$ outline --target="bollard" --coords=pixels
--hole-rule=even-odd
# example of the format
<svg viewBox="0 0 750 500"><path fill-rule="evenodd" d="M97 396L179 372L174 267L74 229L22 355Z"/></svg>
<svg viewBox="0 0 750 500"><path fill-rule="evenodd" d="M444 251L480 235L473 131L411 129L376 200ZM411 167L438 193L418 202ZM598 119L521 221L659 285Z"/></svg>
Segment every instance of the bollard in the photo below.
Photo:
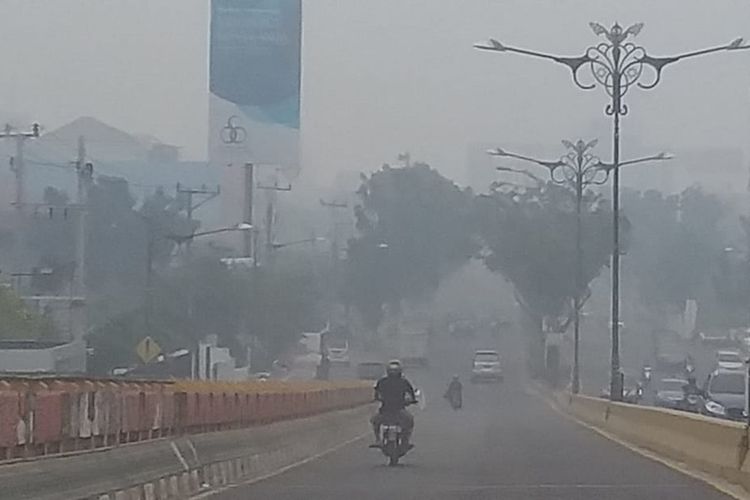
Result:
<svg viewBox="0 0 750 500"><path fill-rule="evenodd" d="M211 484L214 486L222 486L222 479L220 467L218 463L212 463L211 466L211 476L212 480Z"/></svg>
<svg viewBox="0 0 750 500"><path fill-rule="evenodd" d="M179 489L178 478L175 474L169 477L169 498L180 498L180 493Z"/></svg>
<svg viewBox="0 0 750 500"><path fill-rule="evenodd" d="M190 485L190 476L189 472L185 472L180 475L179 480L179 487L182 498L186 498L190 496L192 492Z"/></svg>
<svg viewBox="0 0 750 500"><path fill-rule="evenodd" d="M236 475L235 462L232 460L225 462L227 471L227 475L228 483L234 483L236 478Z"/></svg>
<svg viewBox="0 0 750 500"><path fill-rule="evenodd" d="M156 493L155 488L153 483L146 483L143 487L143 500L156 500Z"/></svg>
<svg viewBox="0 0 750 500"><path fill-rule="evenodd" d="M195 469L190 472L190 485L191 491L196 492L200 491L201 485L198 469Z"/></svg>
<svg viewBox="0 0 750 500"><path fill-rule="evenodd" d="M166 478L160 478L158 485L158 496L159 500L168 500L169 496L168 486L168 482Z"/></svg>
<svg viewBox="0 0 750 500"><path fill-rule="evenodd" d="M222 462L219 464L221 479L221 484L225 486L228 482L228 471L227 462Z"/></svg>

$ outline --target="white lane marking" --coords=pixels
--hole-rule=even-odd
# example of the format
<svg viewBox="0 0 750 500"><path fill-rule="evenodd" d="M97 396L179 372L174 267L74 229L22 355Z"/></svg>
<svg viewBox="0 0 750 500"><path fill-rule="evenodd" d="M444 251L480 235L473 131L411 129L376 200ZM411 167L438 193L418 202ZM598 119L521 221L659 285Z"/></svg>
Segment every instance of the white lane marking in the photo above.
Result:
<svg viewBox="0 0 750 500"><path fill-rule="evenodd" d="M664 465L676 471L689 477L700 481L712 487L721 493L738 500L750 500L750 494L739 486L722 479L692 468L686 464L672 460L656 454L650 451L627 442L612 434L576 418L559 408L553 401L537 392L537 395L543 399L550 407L554 411L563 417L589 430L594 432L615 443L631 451L644 457Z"/></svg>
<svg viewBox="0 0 750 500"><path fill-rule="evenodd" d="M440 485L430 484L428 487L430 491L438 491L442 493L453 492L494 491L527 490L564 490L568 489L581 490L592 490L596 489L611 490L689 489L693 486L689 484L606 484L588 484L544 483L542 484L498 484L476 485ZM347 491L346 485L328 486L321 486L313 484L301 484L297 485L280 485L279 489L294 489L340 491ZM362 485L358 485L355 489L363 489Z"/></svg>
<svg viewBox="0 0 750 500"><path fill-rule="evenodd" d="M316 454L266 474L240 482L219 488L191 497L191 500L196 500L210 497L231 489L254 484L284 473L290 470L314 461L363 439L371 435L370 431L362 434Z"/></svg>
<svg viewBox="0 0 750 500"><path fill-rule="evenodd" d="M174 441L170 441L170 445L174 453L182 465L187 472L190 468L187 462L184 458L182 454Z"/></svg>
<svg viewBox="0 0 750 500"><path fill-rule="evenodd" d="M196 448L195 449L194 445L190 439L186 439L187 444L196 463L200 464Z"/></svg>

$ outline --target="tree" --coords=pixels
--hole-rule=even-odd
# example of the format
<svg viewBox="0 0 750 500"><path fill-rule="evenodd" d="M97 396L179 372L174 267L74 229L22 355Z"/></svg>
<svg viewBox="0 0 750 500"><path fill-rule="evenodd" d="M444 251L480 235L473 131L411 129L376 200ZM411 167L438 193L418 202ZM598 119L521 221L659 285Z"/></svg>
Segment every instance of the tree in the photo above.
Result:
<svg viewBox="0 0 750 500"><path fill-rule="evenodd" d="M210 333L218 335L221 345L229 347L236 358L245 360L245 348L253 337L258 356L254 360L256 366L268 366L273 359L288 346L296 341L300 332L321 329L324 323L320 306L324 296L322 292L323 282L306 260L292 256L272 267L249 270L230 270L213 257L197 258L188 265L163 271L155 284L152 319L150 334L167 351L183 348L193 349L196 343ZM140 307L117 315L90 335L89 342L95 348L97 369L103 373L115 366L128 366L137 362L134 347L144 337L143 309Z"/></svg>
<svg viewBox="0 0 750 500"><path fill-rule="evenodd" d="M582 216L582 282L585 290L576 290L576 233L575 194L568 188L550 183L541 183L528 187L505 184L496 184L489 194L477 197L475 211L481 237L486 247L482 257L488 269L501 274L513 284L518 302L526 313L522 325L529 335L528 344L529 361L535 373L541 373L544 357L542 327L543 318L564 318L561 323L563 330L571 322L574 313L573 300L577 293L585 299L589 293L589 284L601 271L611 257L611 212L598 194L588 190L584 193Z"/></svg>
<svg viewBox="0 0 750 500"><path fill-rule="evenodd" d="M555 317L571 313L571 302L576 294L576 255L574 193L568 189L548 182L536 186L517 189L495 189L488 195L477 197L476 211L482 239L488 248L483 258L488 268L505 276L515 287L519 302L530 315L540 320L545 316ZM588 191L584 194L582 216L582 282L586 288L581 295L586 297L588 285L608 262L611 252L611 212L598 194Z"/></svg>
<svg viewBox="0 0 750 500"><path fill-rule="evenodd" d="M437 288L442 277L469 259L479 249L473 237L471 212L473 195L470 190L463 190L424 163L418 163L410 167L396 168L385 165L378 171L369 176L362 176L362 184L358 191L360 203L355 208L356 225L359 235L350 242L344 293L357 308L370 328L376 328L383 318L383 305L390 304L396 311L400 310L402 300L421 300L431 295Z"/></svg>
<svg viewBox="0 0 750 500"><path fill-rule="evenodd" d="M705 301L718 260L722 256L725 238L721 230L721 225L726 209L717 196L706 193L698 187L690 187L678 195L666 196L653 190L642 193L630 190L623 191L623 203L633 224L632 243L625 265L627 271L633 273L639 297L643 305L655 312L662 313L672 310L684 310L685 302L690 299Z"/></svg>
<svg viewBox="0 0 750 500"><path fill-rule="evenodd" d="M101 291L115 289L121 291L141 287L145 277L147 236L146 226L135 210L136 200L130 192L126 179L114 177L99 176L89 190L88 199L89 204L87 250L87 284L91 290Z"/></svg>
<svg viewBox="0 0 750 500"><path fill-rule="evenodd" d="M5 287L0 287L0 338L5 339L19 340L26 339L51 338L54 332L52 324L49 318L39 315L28 310L19 296L9 288Z"/></svg>

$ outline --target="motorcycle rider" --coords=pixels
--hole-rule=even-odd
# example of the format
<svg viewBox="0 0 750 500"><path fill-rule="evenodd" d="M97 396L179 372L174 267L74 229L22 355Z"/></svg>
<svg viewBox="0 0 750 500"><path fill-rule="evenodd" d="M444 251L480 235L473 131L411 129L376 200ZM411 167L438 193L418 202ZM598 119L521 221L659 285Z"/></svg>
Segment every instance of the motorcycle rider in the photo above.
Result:
<svg viewBox="0 0 750 500"><path fill-rule="evenodd" d="M458 375L454 375L449 385L445 394L445 398L449 400L454 407L459 408L462 406L462 383L461 383Z"/></svg>
<svg viewBox="0 0 750 500"><path fill-rule="evenodd" d="M683 387L683 392L685 397L690 396L701 396L703 391L698 387L695 376L690 375L687 379L687 383Z"/></svg>
<svg viewBox="0 0 750 500"><path fill-rule="evenodd" d="M375 446L382 446L380 428L387 414L395 416L398 424L402 430L402 442L407 448L411 448L409 441L414 425L414 418L406 409L408 403L417 401L415 391L411 383L403 376L401 363L397 360L391 360L387 366L387 375L379 380L375 386L375 400L381 402L381 406L378 412L371 418L375 439Z"/></svg>

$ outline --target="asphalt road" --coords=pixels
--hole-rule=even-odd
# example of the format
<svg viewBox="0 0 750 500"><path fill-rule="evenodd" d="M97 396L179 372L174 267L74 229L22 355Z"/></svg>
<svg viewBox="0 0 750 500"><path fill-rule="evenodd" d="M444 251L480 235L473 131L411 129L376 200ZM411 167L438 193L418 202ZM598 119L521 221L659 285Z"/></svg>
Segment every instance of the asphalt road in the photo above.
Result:
<svg viewBox="0 0 750 500"><path fill-rule="evenodd" d="M398 467L387 467L380 451L368 449L366 440L357 442L282 474L254 484L236 487L213 497L222 500L261 498L280 500L381 500L385 499L414 500L479 500L488 499L521 500L627 499L650 500L716 500L729 498L708 486L630 451L558 414L521 379L518 356L505 355L509 362L506 383L502 385L466 385L463 410L453 412L440 396L451 371L464 366L463 353L442 369L409 374L427 395L426 409L416 413L415 448ZM454 346L454 352L467 351L469 346Z"/></svg>

